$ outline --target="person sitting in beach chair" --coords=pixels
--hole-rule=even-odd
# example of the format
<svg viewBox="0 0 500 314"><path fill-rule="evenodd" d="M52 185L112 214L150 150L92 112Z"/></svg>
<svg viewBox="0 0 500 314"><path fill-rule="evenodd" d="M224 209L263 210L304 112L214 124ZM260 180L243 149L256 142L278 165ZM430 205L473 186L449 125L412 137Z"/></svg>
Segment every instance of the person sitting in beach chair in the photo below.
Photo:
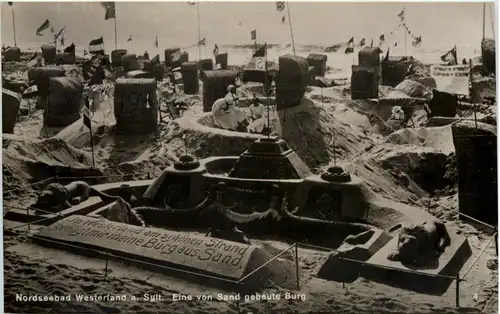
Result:
<svg viewBox="0 0 500 314"><path fill-rule="evenodd" d="M265 109L261 101L257 98L255 92L253 95L253 104L249 108L250 115L249 122L250 122L246 130L250 133L262 133L266 125L265 113Z"/></svg>
<svg viewBox="0 0 500 314"><path fill-rule="evenodd" d="M405 120L405 114L401 107L399 106L394 106L392 109L392 113L387 123L392 129L397 130L402 128Z"/></svg>
<svg viewBox="0 0 500 314"><path fill-rule="evenodd" d="M246 130L247 122L243 112L234 104L237 102L237 98L233 99L229 97L224 97L226 98L221 98L215 101L212 107L212 114L215 126L224 129L235 131Z"/></svg>

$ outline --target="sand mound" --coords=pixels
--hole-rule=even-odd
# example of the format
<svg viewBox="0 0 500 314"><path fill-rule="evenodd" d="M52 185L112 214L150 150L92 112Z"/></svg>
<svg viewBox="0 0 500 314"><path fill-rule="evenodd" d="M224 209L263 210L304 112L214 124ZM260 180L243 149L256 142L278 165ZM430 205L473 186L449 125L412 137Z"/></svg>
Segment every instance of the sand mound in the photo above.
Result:
<svg viewBox="0 0 500 314"><path fill-rule="evenodd" d="M91 155L69 145L60 139L53 138L41 140L28 140L14 136L3 134L3 171L4 189L9 190L31 182L42 180L55 176L58 170L60 176L91 175L100 175L100 171L91 169Z"/></svg>
<svg viewBox="0 0 500 314"><path fill-rule="evenodd" d="M448 154L430 147L422 147L411 145L406 145L402 146L389 144L383 144L365 153L357 159L350 163L346 164L346 168L352 173L362 178L373 191L380 195L395 201L405 203L416 204L420 198L428 196L428 193L433 193L438 190L446 189L455 184L452 180L453 164Z"/></svg>
<svg viewBox="0 0 500 314"><path fill-rule="evenodd" d="M451 128L448 124L448 126L411 129L405 129L399 130L389 135L386 142L399 145L408 145L406 144L425 147L430 147L448 154L455 151L452 138Z"/></svg>

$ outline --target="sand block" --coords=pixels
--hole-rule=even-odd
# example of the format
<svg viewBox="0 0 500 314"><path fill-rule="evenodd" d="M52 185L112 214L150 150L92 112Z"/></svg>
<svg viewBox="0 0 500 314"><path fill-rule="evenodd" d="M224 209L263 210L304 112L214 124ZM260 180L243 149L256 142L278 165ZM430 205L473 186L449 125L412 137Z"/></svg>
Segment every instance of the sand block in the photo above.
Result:
<svg viewBox="0 0 500 314"><path fill-rule="evenodd" d="M341 282L353 282L358 278L362 264L352 261L344 259L342 258L346 258L359 261L366 261L391 240L391 236L383 230L374 228L374 229L362 233L352 240L346 239L337 250L329 254L328 258L318 272L318 277L329 280Z"/></svg>
<svg viewBox="0 0 500 314"><path fill-rule="evenodd" d="M170 267L170 269L150 265L151 268L163 273L170 272L174 273L179 270L183 270L223 278L227 280L237 281L269 260L270 256L254 246L191 234L160 229L139 227L87 216L74 215L59 221L47 227L31 238L35 241L47 245L51 244L51 240L59 242L58 247L62 247L68 250L75 249L74 247L65 247L64 243L103 252L107 251L112 257L119 257L137 260L139 265L143 262ZM290 269L284 272L284 267L275 265L267 267L244 283L250 284L260 282L263 276L288 279L295 272ZM196 280L203 284L208 280L206 278L198 276ZM187 273L181 273L182 277L186 279ZM78 253L84 253L81 249Z"/></svg>
<svg viewBox="0 0 500 314"><path fill-rule="evenodd" d="M398 238L394 238L369 259L362 269L361 276L370 280L397 287L422 293L440 295L446 292L449 286L453 280L434 276L438 275L455 277L470 257L472 253L468 240L464 237L457 234L456 230L448 227L448 231L451 239L451 245L447 247L443 253L435 263L421 267L411 266L407 266L397 261L390 261L387 257L390 253L396 250ZM405 272L408 271L415 271L419 274ZM382 268L387 267L393 269Z"/></svg>

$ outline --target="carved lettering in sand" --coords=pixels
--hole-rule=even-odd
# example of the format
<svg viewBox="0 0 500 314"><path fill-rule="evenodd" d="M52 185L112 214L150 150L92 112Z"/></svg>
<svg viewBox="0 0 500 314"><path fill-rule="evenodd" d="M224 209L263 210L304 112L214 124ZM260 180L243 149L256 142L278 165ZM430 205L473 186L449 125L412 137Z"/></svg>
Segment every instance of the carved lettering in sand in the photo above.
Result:
<svg viewBox="0 0 500 314"><path fill-rule="evenodd" d="M254 248L248 245L218 239L159 229L139 227L86 216L73 215L53 224L42 230L37 236L61 241L91 245L117 252L122 252L170 263L186 266L237 279L242 277L246 265Z"/></svg>

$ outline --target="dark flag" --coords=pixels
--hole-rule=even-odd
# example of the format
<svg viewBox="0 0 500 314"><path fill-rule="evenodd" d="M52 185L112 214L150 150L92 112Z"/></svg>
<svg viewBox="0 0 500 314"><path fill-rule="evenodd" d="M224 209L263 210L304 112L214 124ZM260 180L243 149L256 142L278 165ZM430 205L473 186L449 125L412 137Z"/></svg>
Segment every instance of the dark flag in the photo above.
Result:
<svg viewBox="0 0 500 314"><path fill-rule="evenodd" d="M72 43L72 44L64 49L64 52L67 53L73 53L73 55L76 51L74 43Z"/></svg>
<svg viewBox="0 0 500 314"><path fill-rule="evenodd" d="M265 57L266 53L266 45L265 45L259 49L253 54L252 58L257 57Z"/></svg>
<svg viewBox="0 0 500 314"><path fill-rule="evenodd" d="M8 2L8 5L11 6L13 5L13 2Z"/></svg>
<svg viewBox="0 0 500 314"><path fill-rule="evenodd" d="M347 46L347 48L345 50L345 54L349 54L354 52L354 37L350 37L352 38L348 41Z"/></svg>
<svg viewBox="0 0 500 314"><path fill-rule="evenodd" d="M398 43L396 41L394 44L394 47L397 47Z"/></svg>
<svg viewBox="0 0 500 314"><path fill-rule="evenodd" d="M276 4L276 10L280 12L284 10L285 8L285 2L283 1L277 1Z"/></svg>
<svg viewBox="0 0 500 314"><path fill-rule="evenodd" d="M65 25L54 37L54 41L58 41L57 40L62 33L63 35L63 33L65 29Z"/></svg>
<svg viewBox="0 0 500 314"><path fill-rule="evenodd" d="M398 16L400 19L402 23L405 19L405 9L403 9L398 15Z"/></svg>
<svg viewBox="0 0 500 314"><path fill-rule="evenodd" d="M286 21L285 16L283 16L281 22L283 24L285 24Z"/></svg>
<svg viewBox="0 0 500 314"><path fill-rule="evenodd" d="M380 42L384 42L385 40L385 36L383 33L379 38Z"/></svg>
<svg viewBox="0 0 500 314"><path fill-rule="evenodd" d="M188 1L187 4L190 5L194 5L197 3L194 1Z"/></svg>
<svg viewBox="0 0 500 314"><path fill-rule="evenodd" d="M158 38L156 37L155 40L154 45L157 49L158 47Z"/></svg>
<svg viewBox="0 0 500 314"><path fill-rule="evenodd" d="M421 41L421 36L417 36L419 37L416 37L412 43L413 48L414 47L416 47L420 46L422 39Z"/></svg>
<svg viewBox="0 0 500 314"><path fill-rule="evenodd" d="M100 38L93 40L89 43L89 51L90 53L94 53L102 51L104 51L104 46L103 37L100 37Z"/></svg>
<svg viewBox="0 0 500 314"><path fill-rule="evenodd" d="M105 9L105 20L116 18L115 2L102 2L101 4Z"/></svg>
<svg viewBox="0 0 500 314"><path fill-rule="evenodd" d="M206 44L206 38L204 38L198 42L197 45L198 46L205 46Z"/></svg>
<svg viewBox="0 0 500 314"><path fill-rule="evenodd" d="M161 56L157 55L152 59L151 58L151 63L154 64L159 64L160 62L160 57Z"/></svg>
<svg viewBox="0 0 500 314"><path fill-rule="evenodd" d="M44 36L40 33L42 32L50 27L50 23L48 19L46 19L44 23L37 29L36 34L36 35L40 36Z"/></svg>
<svg viewBox="0 0 500 314"><path fill-rule="evenodd" d="M448 62L449 65L457 65L457 56L456 45L454 48L449 51L445 54L441 56L441 60L445 62Z"/></svg>
<svg viewBox="0 0 500 314"><path fill-rule="evenodd" d="M88 96L87 96L85 101L85 105L83 109L83 123L90 131L91 129L91 120L90 109L90 105Z"/></svg>
<svg viewBox="0 0 500 314"><path fill-rule="evenodd" d="M251 40L256 40L256 30L252 30L251 33Z"/></svg>
<svg viewBox="0 0 500 314"><path fill-rule="evenodd" d="M365 38L362 38L359 43L359 46L364 46L365 44Z"/></svg>
<svg viewBox="0 0 500 314"><path fill-rule="evenodd" d="M129 35L129 37L127 41L128 42L132 41L132 35Z"/></svg>

